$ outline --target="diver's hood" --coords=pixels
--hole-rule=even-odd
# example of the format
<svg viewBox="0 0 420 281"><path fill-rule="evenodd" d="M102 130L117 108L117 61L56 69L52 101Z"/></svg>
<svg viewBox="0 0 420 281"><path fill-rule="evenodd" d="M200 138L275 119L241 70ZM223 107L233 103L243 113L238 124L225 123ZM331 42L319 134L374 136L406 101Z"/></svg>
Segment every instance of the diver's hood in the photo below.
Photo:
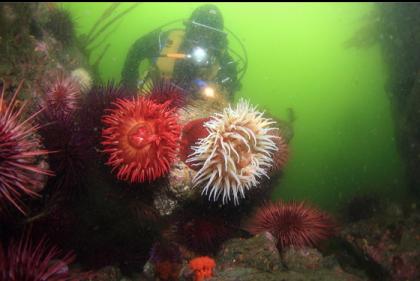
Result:
<svg viewBox="0 0 420 281"><path fill-rule="evenodd" d="M189 26L187 27L192 27L191 23L195 23L201 26L206 26L211 28L214 29L222 31L224 27L224 24L223 17L220 10L214 5L210 4L209 4L198 7L194 10L189 20Z"/></svg>

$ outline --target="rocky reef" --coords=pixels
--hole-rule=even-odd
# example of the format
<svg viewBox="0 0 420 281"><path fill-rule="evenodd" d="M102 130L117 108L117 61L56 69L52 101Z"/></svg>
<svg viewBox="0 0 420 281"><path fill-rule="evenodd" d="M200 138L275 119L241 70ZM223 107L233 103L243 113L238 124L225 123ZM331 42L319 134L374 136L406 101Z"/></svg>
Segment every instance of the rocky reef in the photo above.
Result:
<svg viewBox="0 0 420 281"><path fill-rule="evenodd" d="M291 247L279 251L275 240L271 234L267 232L253 236L245 235L225 241L213 256L216 266L213 271L213 277L205 280L213 281L236 280L350 280L358 281L365 280L415 281L419 279L420 251L419 245L420 233L420 213L415 204L404 210L395 205L389 204L387 208L370 217L343 225L336 237L316 248L310 247L297 248ZM188 263L192 254L181 251L176 256L175 263L179 265L178 274L174 279L168 279L156 277L156 269L153 261L149 260L144 267L144 273L139 272L129 277L124 277L118 268L107 267L99 271L101 276L93 280L110 281L116 281L129 280L133 281L152 280L178 280L191 281L195 280ZM173 252L170 256L174 257Z"/></svg>

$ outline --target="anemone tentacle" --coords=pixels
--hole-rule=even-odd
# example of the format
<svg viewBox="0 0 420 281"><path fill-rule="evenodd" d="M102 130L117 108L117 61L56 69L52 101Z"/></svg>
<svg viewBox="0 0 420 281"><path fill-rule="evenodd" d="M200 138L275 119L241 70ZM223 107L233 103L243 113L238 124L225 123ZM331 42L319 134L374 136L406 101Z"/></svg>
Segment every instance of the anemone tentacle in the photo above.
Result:
<svg viewBox="0 0 420 281"><path fill-rule="evenodd" d="M271 126L277 123L269 118L265 118L263 112L259 112L255 106L251 106L247 101L241 99L235 108L229 106L221 113L216 113L203 126L208 130L208 135L198 141L195 145L191 147L193 151L185 162L200 168L192 181L195 186L203 186L202 194L215 201L222 197L223 204L233 200L235 205L239 204L239 198L245 198L245 191L257 186L261 177L268 177L268 172L273 164L273 155L278 149L275 141L279 136L273 133L278 128Z"/></svg>
<svg viewBox="0 0 420 281"><path fill-rule="evenodd" d="M153 181L169 172L172 163L176 157L176 153L178 148L178 141L180 134L180 127L177 122L177 116L174 109L170 109L167 105L156 103L146 97L142 96L131 100L127 99L117 99L113 104L113 108L107 110L107 114L103 116L102 120L105 126L102 132L103 140L104 152L109 154L107 164L112 166L113 171L117 170L117 178L133 182Z"/></svg>

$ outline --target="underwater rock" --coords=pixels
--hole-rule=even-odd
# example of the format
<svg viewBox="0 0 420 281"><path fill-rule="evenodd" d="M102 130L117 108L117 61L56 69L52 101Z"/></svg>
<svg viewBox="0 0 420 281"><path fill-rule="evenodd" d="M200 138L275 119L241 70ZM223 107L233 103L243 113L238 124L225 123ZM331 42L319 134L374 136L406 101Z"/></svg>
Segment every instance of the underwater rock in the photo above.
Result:
<svg viewBox="0 0 420 281"><path fill-rule="evenodd" d="M317 250L312 248L307 248L297 249L292 247L287 249L282 252L282 261L285 266L290 270L297 271L301 272L307 270L316 270L322 268L322 263L323 257L321 253Z"/></svg>
<svg viewBox="0 0 420 281"><path fill-rule="evenodd" d="M275 242L265 234L261 234L249 239L238 238L227 241L223 246L217 257L217 268L222 270L226 268L235 267L249 267L264 271L273 271L281 269L282 267L279 254Z"/></svg>
<svg viewBox="0 0 420 281"><path fill-rule="evenodd" d="M146 277L147 276L137 274L131 279L126 279L125 281L130 281L128 280L135 281L149 281L151 280ZM123 279L120 281L124 281L125 280Z"/></svg>
<svg viewBox="0 0 420 281"><path fill-rule="evenodd" d="M184 162L180 161L176 161L172 167L169 176L169 180L168 191L176 198L180 201L185 201L193 196L197 193L199 193L199 189L193 189L192 183L192 179L195 173L195 172L187 166Z"/></svg>
<svg viewBox="0 0 420 281"><path fill-rule="evenodd" d="M353 255L358 262L360 267L363 267L368 275L375 280L418 280L420 277L419 267L420 263L420 214L417 212L412 214L406 219L397 216L391 218L387 215L383 217L378 216L371 219L362 221L349 225L341 231L341 237L349 252Z"/></svg>
<svg viewBox="0 0 420 281"><path fill-rule="evenodd" d="M82 67L88 68L88 60L81 51L77 47L71 48L65 48L55 39L53 35L47 32L46 23L50 17L51 11L52 3L47 5L38 3L19 3L15 4L0 4L0 51L3 55L0 58L0 77L11 87L18 85L21 80L25 81L19 98L27 98L32 100L43 95L42 83L49 80L49 73L53 73L60 69L67 71L71 69L76 69Z"/></svg>
<svg viewBox="0 0 420 281"><path fill-rule="evenodd" d="M333 271L323 270L311 272L304 273L294 272L293 271L285 272L279 271L270 273L265 271L259 271L253 268L233 267L235 268L229 268L221 272L217 273L214 278L209 279L209 281L279 281L322 281L360 281L365 280L341 271Z"/></svg>
<svg viewBox="0 0 420 281"><path fill-rule="evenodd" d="M281 257L283 265L290 271L303 272L325 270L333 270L339 272L343 271L338 261L334 255L328 256L324 256L321 252L314 248L298 248L290 247L282 251Z"/></svg>
<svg viewBox="0 0 420 281"><path fill-rule="evenodd" d="M150 279L167 280L177 280L181 270L182 266L182 255L177 245L173 243L161 242L155 243L150 252L150 257L143 269L144 274Z"/></svg>
<svg viewBox="0 0 420 281"><path fill-rule="evenodd" d="M150 260L148 261L147 261L143 268L143 271L144 275L150 279L152 279L153 278L155 274L155 270L152 262Z"/></svg>
<svg viewBox="0 0 420 281"><path fill-rule="evenodd" d="M149 260L145 265L143 269L143 273L145 277L146 280L158 280L165 281L178 280L179 273L181 272L182 268L182 264L172 263L168 261L159 262L157 263L153 263ZM142 280L144 279L140 279L138 280Z"/></svg>
<svg viewBox="0 0 420 281"><path fill-rule="evenodd" d="M367 219L372 217L383 209L382 202L380 201L378 196L372 195L358 195L349 199L347 204L343 207L342 212L345 220L350 223L365 219Z"/></svg>
<svg viewBox="0 0 420 281"><path fill-rule="evenodd" d="M247 280L251 281L252 280L261 280L272 281L279 280L276 275L266 272L257 270L252 268L247 268L238 267L234 268L229 268L224 271L217 274L216 277L215 277L210 280L219 280L234 281L239 280L243 281Z"/></svg>
<svg viewBox="0 0 420 281"><path fill-rule="evenodd" d="M197 188L193 188L192 180L196 172L188 167L185 163L177 159L171 168L168 178L168 184L164 186L162 192L157 195L154 200L154 205L156 209L158 209L161 216L171 215L175 209L179 206L185 202L200 198L201 191Z"/></svg>
<svg viewBox="0 0 420 281"><path fill-rule="evenodd" d="M153 205L159 212L160 216L166 216L171 215L178 205L176 200L172 199L168 195L164 193L161 193L156 195L153 201Z"/></svg>
<svg viewBox="0 0 420 281"><path fill-rule="evenodd" d="M90 74L86 69L82 68L77 68L71 72L71 76L74 81L78 83L80 90L82 94L86 94L91 90L93 83L93 82L92 78Z"/></svg>
<svg viewBox="0 0 420 281"><path fill-rule="evenodd" d="M120 281L121 277L121 272L119 268L117 267L112 266L108 266L103 268L102 268L96 272L95 276L91 279L89 280L94 281Z"/></svg>
<svg viewBox="0 0 420 281"><path fill-rule="evenodd" d="M50 12L47 23L46 21L45 29L54 36L56 40L63 44L64 47L68 47L75 43L76 37L74 22L70 12L66 10L62 9L55 9Z"/></svg>
<svg viewBox="0 0 420 281"><path fill-rule="evenodd" d="M316 280L323 281L328 280L335 281L340 280L347 281L351 280L356 281L368 279L362 277L356 276L344 271L339 265L336 259L332 256L323 257L321 253L315 249L309 248L296 249L292 248L284 249L281 256L279 254L277 250L276 243L266 232L249 239L234 239L230 240L225 243L217 256L216 261L217 265L214 278L208 280L217 281L222 281L229 280L235 281L282 280L292 281L295 280Z"/></svg>
<svg viewBox="0 0 420 281"><path fill-rule="evenodd" d="M192 120L206 118L218 112L220 112L229 105L229 101L221 95L213 99L209 99L199 98L188 100L186 105L184 109L179 112L180 123L183 124L187 123Z"/></svg>

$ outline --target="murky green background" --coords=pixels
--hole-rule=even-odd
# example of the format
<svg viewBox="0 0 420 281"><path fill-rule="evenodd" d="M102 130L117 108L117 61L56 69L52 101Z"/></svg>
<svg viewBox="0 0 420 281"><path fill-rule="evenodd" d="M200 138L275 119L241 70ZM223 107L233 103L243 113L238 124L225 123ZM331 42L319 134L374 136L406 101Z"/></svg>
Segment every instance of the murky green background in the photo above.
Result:
<svg viewBox="0 0 420 281"><path fill-rule="evenodd" d="M343 44L365 21L375 4L365 3L217 3L224 15L225 25L239 36L247 48L249 59L249 68L242 82L243 88L235 97L245 97L278 117L286 118L286 108L293 108L296 114L295 135L291 145L291 158L284 172L284 176L273 194L275 198L307 199L333 211L353 195L373 192L389 198L401 198L405 192L402 164L397 152L390 103L385 93L386 67L383 62L379 43L366 49L344 48ZM189 18L190 13L201 3L142 3L119 23L106 42L112 44L100 65L100 72L103 79L119 80L122 66L129 47L136 39L157 27L175 19ZM86 33L110 3L67 3L62 5L71 11L76 21L78 34ZM117 11L121 11L133 4L121 4ZM101 50L92 55L92 62Z"/></svg>

